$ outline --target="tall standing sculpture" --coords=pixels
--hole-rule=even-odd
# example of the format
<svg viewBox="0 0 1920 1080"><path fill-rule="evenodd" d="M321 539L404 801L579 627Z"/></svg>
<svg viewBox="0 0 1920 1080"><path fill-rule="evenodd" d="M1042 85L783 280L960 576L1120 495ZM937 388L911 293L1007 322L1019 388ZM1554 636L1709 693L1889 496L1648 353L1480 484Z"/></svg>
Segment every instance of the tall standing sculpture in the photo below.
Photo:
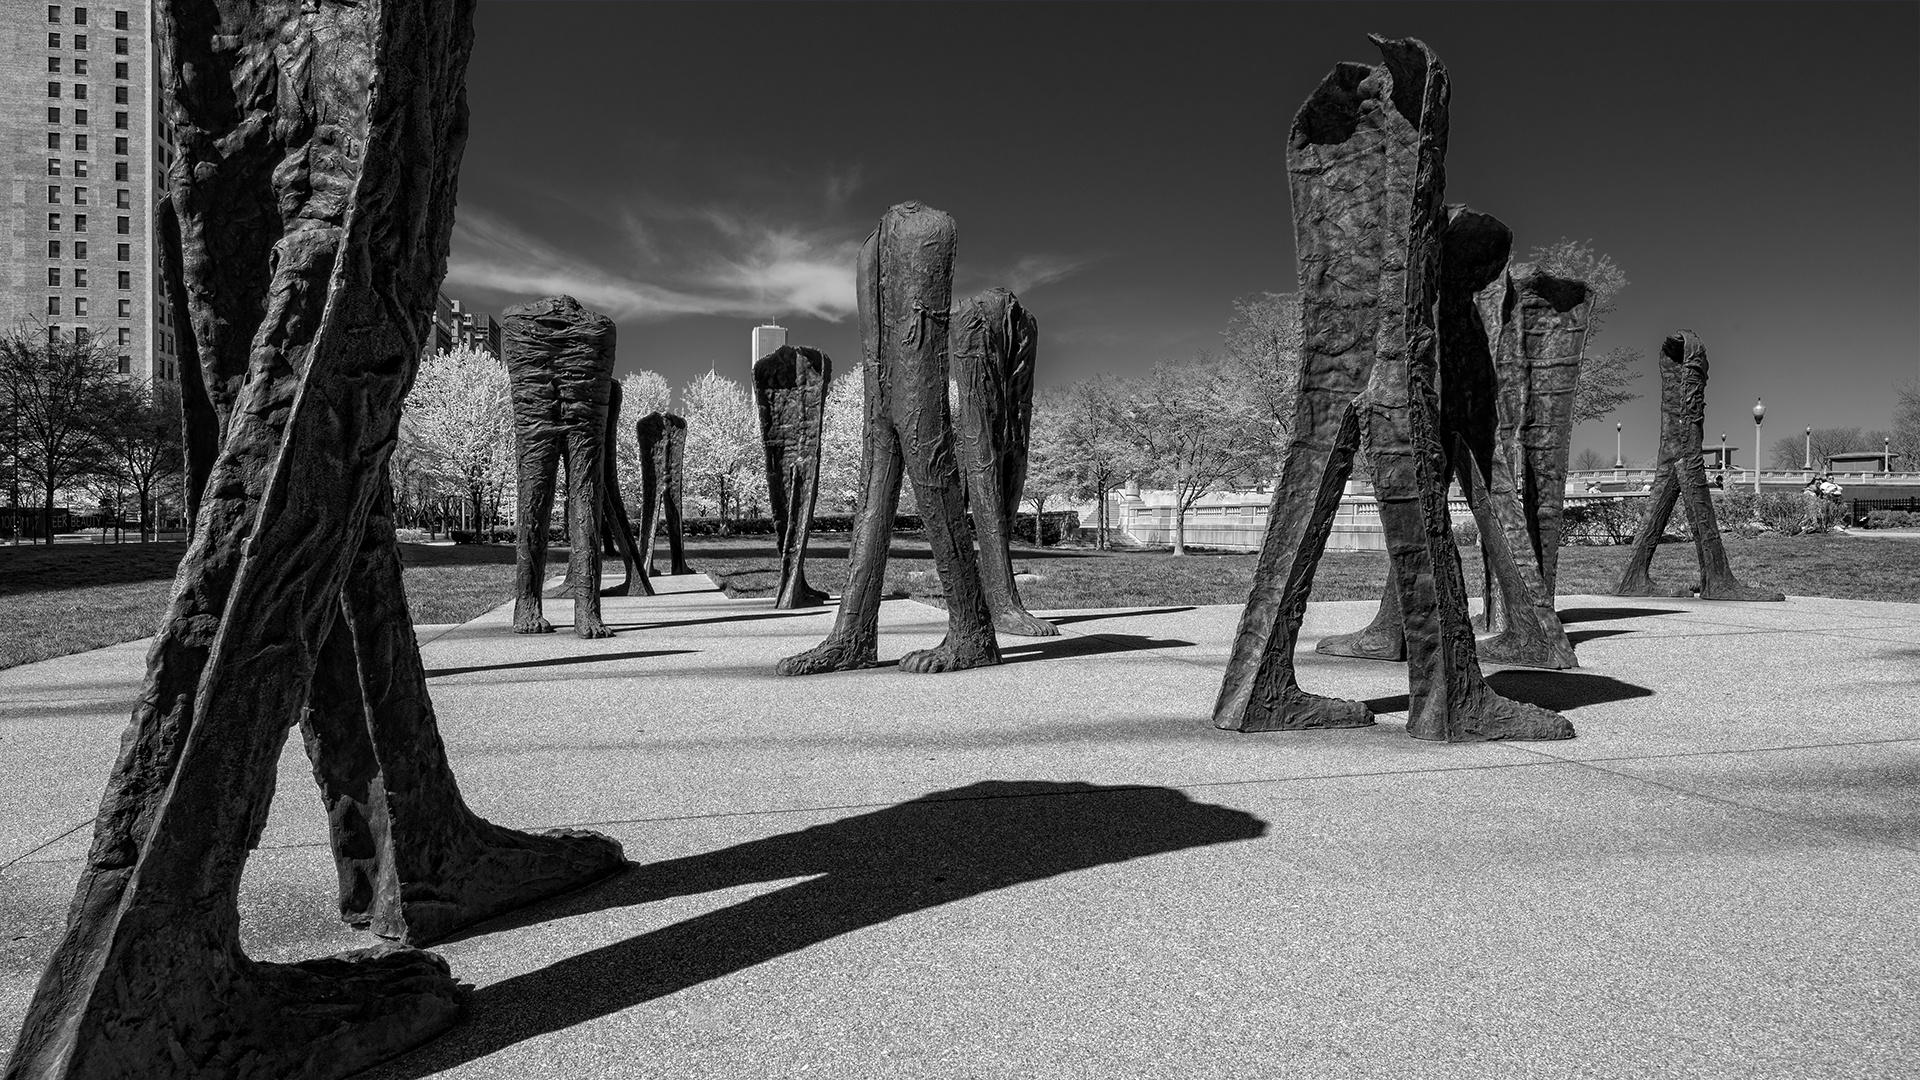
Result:
<svg viewBox="0 0 1920 1080"><path fill-rule="evenodd" d="M286 732L300 720L329 809L346 913L391 936L417 942L607 873L622 865L618 844L598 836L516 834L479 820L461 802L437 734L401 585L386 467L446 257L466 118L463 83L471 41L471 0L262 8L176 0L160 23L163 97L180 152L172 174L179 229L165 234L184 279L176 314L195 336L200 391L185 407L214 452L193 459L200 512L102 805L65 931L38 985L6 1078L341 1077L420 1043L458 1020L464 995L439 956L391 945L293 964L258 963L242 952L236 899L246 856L264 828Z"/></svg>
<svg viewBox="0 0 1920 1080"><path fill-rule="evenodd" d="M614 636L600 616L601 516L605 494L606 423L613 378L615 328L611 319L585 308L570 296L554 296L508 308L502 316L503 350L512 390L518 475L518 522L514 623L515 633L552 633L554 628L544 616L541 593L556 477L565 462L569 562L561 594L574 598L574 633L588 639Z"/></svg>
<svg viewBox="0 0 1920 1080"><path fill-rule="evenodd" d="M821 645L777 664L780 675L799 675L876 666L879 605L904 467L915 488L948 606L948 632L939 647L906 653L899 665L904 672L938 672L999 663L999 653L975 555L973 533L965 517L965 492L956 459L948 402L948 326L956 228L951 216L913 201L891 206L861 250L857 284L865 373L864 453L850 557L850 574L832 632Z"/></svg>
<svg viewBox="0 0 1920 1080"><path fill-rule="evenodd" d="M682 507L684 450L687 426L685 419L672 413L653 412L636 423L636 435L641 451L642 477L644 505L640 530L640 554L642 575L657 575L654 552L663 509L671 560L671 574L676 576L694 573L685 561Z"/></svg>
<svg viewBox="0 0 1920 1080"><path fill-rule="evenodd" d="M979 542L979 570L997 632L1023 636L1056 636L1057 627L1028 613L1020 599L1011 560L1011 533L1023 492L1027 469L1037 335L1037 321L1006 288L995 288L954 304L950 330L951 374L958 387L958 414L953 417L956 442Z"/></svg>
<svg viewBox="0 0 1920 1080"><path fill-rule="evenodd" d="M603 498L601 521L603 537L603 554L622 558L626 577L621 585L607 590L607 595L655 595L649 579L641 569L633 527L625 505L618 473L619 452L618 438L623 391L621 381L611 380L601 457L603 470L602 484Z"/></svg>
<svg viewBox="0 0 1920 1080"><path fill-rule="evenodd" d="M1302 373L1293 435L1286 450L1248 605L1242 616L1214 714L1218 727L1244 731L1367 725L1373 720L1365 704L1307 694L1296 685L1293 654L1310 590L1364 427L1406 640L1410 682L1409 735L1444 740L1571 737L1571 725L1554 712L1500 697L1482 679L1467 611L1464 582L1448 519L1434 318L1444 220L1442 204L1448 86L1445 68L1422 42L1374 38L1386 61L1380 66L1339 64L1301 108L1290 131L1289 162L1303 303Z"/></svg>
<svg viewBox="0 0 1920 1080"><path fill-rule="evenodd" d="M1650 564L1677 501L1685 501L1700 570L1699 596L1709 600L1784 601L1784 594L1742 585L1733 575L1724 548L1708 488L1702 456L1704 425L1704 391L1707 378L1707 351L1690 329L1665 338L1659 355L1662 390L1662 432L1656 475L1649 497L1649 511L1636 537L1633 554L1613 594L1623 596L1688 596L1691 588L1658 586L1650 577Z"/></svg>
<svg viewBox="0 0 1920 1080"><path fill-rule="evenodd" d="M808 585L804 572L804 560L817 498L825 402L832 371L831 359L818 350L785 345L754 362L753 379L766 464L769 495L781 564L774 608L787 609L823 604L830 596Z"/></svg>
<svg viewBox="0 0 1920 1080"><path fill-rule="evenodd" d="M1497 319L1499 339L1494 354L1500 403L1490 493L1507 545L1524 576L1538 577L1538 587L1549 605L1557 591L1557 562L1564 527L1563 513L1577 386L1588 326L1592 293L1585 282L1555 275L1529 264L1516 264L1498 282ZM1538 663L1543 643L1525 615L1529 606L1538 607L1495 573L1485 575L1488 628L1495 636L1480 643L1482 657L1496 662L1537 666L1574 666ZM1564 634L1550 646L1557 651Z"/></svg>
<svg viewBox="0 0 1920 1080"><path fill-rule="evenodd" d="M1441 275L1437 307L1441 443L1447 454L1447 475L1458 482L1479 530L1493 636L1476 645L1480 658L1500 663L1554 669L1577 667L1575 653L1554 608L1552 588L1540 574L1515 468L1526 464L1514 450L1526 418L1528 369L1524 360L1496 364L1477 296L1497 280L1503 282L1512 239L1510 230L1495 217L1460 206L1450 207L1441 242ZM1315 648L1322 654L1389 660L1405 659L1405 634L1395 582L1389 580L1373 622L1359 632L1325 638ZM1578 340L1571 361L1577 376ZM1564 478L1564 439L1559 473Z"/></svg>

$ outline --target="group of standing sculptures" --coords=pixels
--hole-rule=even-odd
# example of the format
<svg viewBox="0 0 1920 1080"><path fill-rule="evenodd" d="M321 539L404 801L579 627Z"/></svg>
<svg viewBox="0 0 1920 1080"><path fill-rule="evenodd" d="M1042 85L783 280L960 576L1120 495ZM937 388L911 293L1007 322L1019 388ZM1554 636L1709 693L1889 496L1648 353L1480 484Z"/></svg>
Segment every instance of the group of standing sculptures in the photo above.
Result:
<svg viewBox="0 0 1920 1080"><path fill-rule="evenodd" d="M442 958L413 947L625 867L619 843L583 829L525 833L490 824L467 809L445 755L408 613L392 523L388 459L446 257L466 121L464 72L472 41L472 0L261 7L177 0L163 26L161 83L180 149L161 229L181 342L196 526L98 817L67 924L30 1006L5 1080L131 1076L339 1077L417 1045L459 1021L465 992ZM1585 286L1507 262L1510 234L1490 216L1442 205L1447 75L1423 44L1379 39L1384 65L1341 64L1297 115L1289 146L1306 334L1296 432L1285 451L1263 551L1214 715L1220 726L1246 731L1371 723L1365 705L1309 695L1295 684L1292 655L1312 577L1357 451L1368 453L1394 570L1379 620L1329 651L1406 657L1413 691L1408 730L1423 738L1568 737L1558 714L1498 696L1481 679L1479 657L1566 667L1573 659L1551 605L1569 405L1587 307ZM794 675L874 665L881 582L903 475L913 482L947 598L947 640L901 661L905 671L935 671L996 662L996 633L1054 633L1020 605L1005 541L1025 469L1036 323L1004 289L951 303L955 224L947 214L908 202L890 209L859 255L859 313L865 363L865 455L848 582L830 637L778 667ZM600 637L600 561L606 545L626 562L626 589L646 593L658 509L665 508L676 573L687 571L677 538L684 421L658 413L639 421L647 504L636 538L613 481L611 437L619 412L611 322L560 296L511 309L505 318L521 475L516 631L547 632L538 589L555 481L564 466L576 633ZM241 950L237 901L243 865L265 826L280 750L298 724L328 811L342 917L389 943L331 958L273 965ZM803 575L830 361L796 347L762 358L754 369L782 562L781 605L821 602ZM1655 510L1621 592L1653 593L1645 562L1676 499L1688 500L1709 597L1758 598L1726 574L1697 457L1705 354L1688 334L1662 350L1664 433ZM1476 643L1446 509L1448 479L1458 480L1488 540L1491 639ZM961 385L958 417L948 414L948 374Z"/></svg>

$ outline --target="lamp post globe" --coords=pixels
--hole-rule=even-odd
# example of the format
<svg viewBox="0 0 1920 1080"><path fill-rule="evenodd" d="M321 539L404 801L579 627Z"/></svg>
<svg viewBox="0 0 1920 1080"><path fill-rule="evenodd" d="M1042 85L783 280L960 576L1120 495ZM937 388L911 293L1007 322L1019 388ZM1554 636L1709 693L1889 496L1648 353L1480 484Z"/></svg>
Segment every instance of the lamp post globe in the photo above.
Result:
<svg viewBox="0 0 1920 1080"><path fill-rule="evenodd" d="M1753 488L1754 493L1757 497L1761 492L1759 457L1762 445L1760 436L1761 426L1765 412L1765 407L1762 399L1756 398L1756 403L1753 409L1753 414L1756 426L1755 445L1754 449L1755 457Z"/></svg>

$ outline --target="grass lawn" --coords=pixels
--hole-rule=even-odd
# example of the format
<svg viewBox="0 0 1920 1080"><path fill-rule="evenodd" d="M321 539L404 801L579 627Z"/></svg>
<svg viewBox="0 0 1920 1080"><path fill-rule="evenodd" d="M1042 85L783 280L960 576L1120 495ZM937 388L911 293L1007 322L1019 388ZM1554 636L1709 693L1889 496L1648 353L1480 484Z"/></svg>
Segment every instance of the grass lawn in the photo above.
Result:
<svg viewBox="0 0 1920 1080"><path fill-rule="evenodd" d="M164 609L183 542L111 545L0 546L0 669L151 635ZM1043 579L1021 587L1024 600L1035 610L1245 603L1256 556L1240 553L1097 552L1085 549L1016 547L1014 565ZM1791 595L1920 602L1920 540L1830 536L1726 541L1735 572L1748 584L1773 586ZM511 597L514 555L511 546L440 546L401 544L409 600L415 624L465 622ZM688 540L688 560L735 596L770 596L776 581L777 560L771 537L696 538ZM1313 597L1322 600L1376 598L1385 579L1386 559L1381 553L1330 552L1318 568ZM1612 586L1629 553L1626 547L1571 547L1561 550L1560 593L1603 593ZM888 592L931 599L940 593L925 537L907 533L896 538L886 576ZM838 593L847 581L847 534L828 534L809 545L808 577L815 586ZM1653 566L1656 580L1677 583L1695 574L1691 545L1664 546ZM1464 560L1469 589L1478 592L1480 572L1476 549ZM564 549L549 554L549 574L558 573L564 562Z"/></svg>

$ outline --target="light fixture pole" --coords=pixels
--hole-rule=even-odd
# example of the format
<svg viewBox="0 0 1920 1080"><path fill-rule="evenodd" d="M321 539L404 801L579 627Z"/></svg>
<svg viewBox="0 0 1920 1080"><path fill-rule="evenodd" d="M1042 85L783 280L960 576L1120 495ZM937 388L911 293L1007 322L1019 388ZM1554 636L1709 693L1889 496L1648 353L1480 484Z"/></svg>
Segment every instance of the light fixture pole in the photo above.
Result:
<svg viewBox="0 0 1920 1080"><path fill-rule="evenodd" d="M1812 471L1811 450L1811 426L1805 428L1805 458L1803 468L1809 471Z"/></svg>
<svg viewBox="0 0 1920 1080"><path fill-rule="evenodd" d="M1890 437L1883 437L1883 472L1892 472L1891 467Z"/></svg>
<svg viewBox="0 0 1920 1080"><path fill-rule="evenodd" d="M1759 457L1761 445L1761 426L1765 412L1765 408L1761 399L1756 398L1756 404L1753 409L1753 416L1756 424L1755 433L1755 460L1753 490L1757 497L1761 491Z"/></svg>
<svg viewBox="0 0 1920 1080"><path fill-rule="evenodd" d="M1622 449L1622 437L1623 425L1617 421L1616 426L1616 459L1613 466L1616 470L1624 468Z"/></svg>
<svg viewBox="0 0 1920 1080"><path fill-rule="evenodd" d="M1726 485L1726 481L1729 468L1726 433L1722 432L1720 436L1720 444L1719 459L1717 463L1721 478L1721 485L1723 489Z"/></svg>

